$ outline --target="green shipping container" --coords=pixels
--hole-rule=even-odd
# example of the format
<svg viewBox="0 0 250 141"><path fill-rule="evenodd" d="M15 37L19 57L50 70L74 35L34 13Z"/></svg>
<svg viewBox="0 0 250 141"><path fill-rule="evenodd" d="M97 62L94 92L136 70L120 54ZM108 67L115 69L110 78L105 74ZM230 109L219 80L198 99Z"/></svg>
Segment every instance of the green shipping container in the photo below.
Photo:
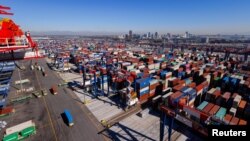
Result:
<svg viewBox="0 0 250 141"><path fill-rule="evenodd" d="M197 109L202 110L204 109L202 108L205 108L208 103L207 101L203 101L197 108Z"/></svg>
<svg viewBox="0 0 250 141"><path fill-rule="evenodd" d="M26 137L31 135L35 133L36 129L35 130L35 126L31 126L33 127L29 127L25 129L24 128L21 132L21 136L23 137Z"/></svg>
<svg viewBox="0 0 250 141"><path fill-rule="evenodd" d="M3 139L3 141L17 141L18 139L18 133L17 132L9 135L6 135Z"/></svg>
<svg viewBox="0 0 250 141"><path fill-rule="evenodd" d="M215 116L216 118L223 119L226 114L226 108L221 107L218 111Z"/></svg>

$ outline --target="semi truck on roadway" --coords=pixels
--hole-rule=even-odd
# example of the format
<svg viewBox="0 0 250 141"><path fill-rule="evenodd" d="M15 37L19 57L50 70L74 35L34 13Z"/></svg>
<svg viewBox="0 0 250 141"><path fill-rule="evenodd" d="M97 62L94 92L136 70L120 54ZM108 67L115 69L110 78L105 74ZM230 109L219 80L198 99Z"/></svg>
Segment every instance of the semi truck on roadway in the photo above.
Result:
<svg viewBox="0 0 250 141"><path fill-rule="evenodd" d="M74 125L73 118L69 111L70 110L65 109L64 112L64 116L65 114L66 121L69 126L73 126Z"/></svg>

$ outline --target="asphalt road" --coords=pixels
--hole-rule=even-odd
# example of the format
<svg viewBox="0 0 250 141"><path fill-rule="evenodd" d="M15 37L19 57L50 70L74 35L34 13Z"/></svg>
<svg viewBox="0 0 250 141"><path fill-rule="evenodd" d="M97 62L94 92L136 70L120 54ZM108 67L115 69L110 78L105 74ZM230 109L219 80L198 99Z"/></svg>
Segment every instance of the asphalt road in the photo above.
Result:
<svg viewBox="0 0 250 141"><path fill-rule="evenodd" d="M94 123L89 116L88 113L84 112L82 108L79 106L80 102L76 97L73 97L72 92L66 88L62 87L58 87L58 94L56 95L49 95L44 98L45 104L48 108L53 125L52 129L55 135L55 140L61 141L64 140L66 141L71 140L76 141L89 140L98 141L103 140L103 139L102 135L98 135L98 129L95 127L96 123ZM47 90L51 88L51 86L56 84L56 85L62 82L60 78L56 76L55 72L49 69L45 60L43 59L37 61L39 65L44 67L48 74L48 76L44 77L40 71L36 71L36 75L39 80L40 84L39 84L41 88L46 88ZM74 126L72 127L68 127L64 122L61 115L64 109L68 109L71 113L74 119Z"/></svg>

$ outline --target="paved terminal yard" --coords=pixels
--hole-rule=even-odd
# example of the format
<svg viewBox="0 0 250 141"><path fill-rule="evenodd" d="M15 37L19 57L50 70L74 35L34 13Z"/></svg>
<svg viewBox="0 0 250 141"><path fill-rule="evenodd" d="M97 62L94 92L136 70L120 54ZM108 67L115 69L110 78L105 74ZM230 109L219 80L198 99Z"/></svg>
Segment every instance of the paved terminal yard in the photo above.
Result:
<svg viewBox="0 0 250 141"><path fill-rule="evenodd" d="M65 86L58 87L58 95L52 95L49 90L52 85L74 81L82 83L82 78L80 74L65 72L67 73L60 73L50 70L45 59L36 60L40 66L44 67L47 72L48 76L44 77L41 71L30 69L31 61L21 61L17 64L20 66L25 66L26 70L21 70L17 68L15 70L12 77L11 89L8 98L9 105L13 105L15 109L15 113L5 117L1 117L0 120L7 122L7 128L32 119L36 125L37 133L26 140L37 141L66 141L70 140L74 141L91 140L95 141L108 140L159 140L160 121L158 113L151 110L142 117L139 117L138 114L141 110L119 119L111 128L105 130L101 124L101 121L109 121L126 112L121 107L119 101L115 98L102 96L97 99L90 94L85 92L79 88L75 88L73 91ZM186 128L175 123L172 135L172 140L201 140L201 138L197 137ZM38 98L33 97L20 102L11 103L11 99L22 96L31 94L31 92L20 92L21 87L27 90L33 87L35 90L46 89L49 95ZM74 119L74 125L72 128L67 126L61 116L64 109L69 109ZM14 84L15 80L28 79L31 81L29 84L17 85ZM165 126L165 134L164 139L167 140L168 134L167 126ZM2 137L5 129L1 129L0 134ZM84 100L87 104L83 104Z"/></svg>
<svg viewBox="0 0 250 141"><path fill-rule="evenodd" d="M32 71L30 68L30 61L22 61L18 62L18 66L25 66L26 70L21 70L17 68L15 70L12 77L11 89L8 98L8 105L13 105L15 109L15 113L5 117L1 117L0 120L7 122L7 127L0 130L0 137L3 137L4 132L6 128L16 125L23 122L30 120L34 121L36 125L37 133L26 140L37 141L70 141L68 140L76 141L89 140L95 141L104 140L103 136L98 133L99 129L98 124L87 110L72 93L70 89L64 88L58 88L58 95L52 95L49 90L53 84L57 84L61 82L61 80L55 73L55 72L49 69L45 60L44 59L34 60L37 61L40 66L44 67L48 74L47 78L43 76L41 71L35 70ZM11 99L31 94L31 92L23 93L20 92L21 87L14 84L15 81L21 79L29 79L31 83L22 85L22 89L31 89L33 86L35 90L39 90L43 88L47 89L48 95L40 98L33 97L20 102L11 103ZM64 109L69 109L74 119L74 127L68 127L63 120L61 116Z"/></svg>

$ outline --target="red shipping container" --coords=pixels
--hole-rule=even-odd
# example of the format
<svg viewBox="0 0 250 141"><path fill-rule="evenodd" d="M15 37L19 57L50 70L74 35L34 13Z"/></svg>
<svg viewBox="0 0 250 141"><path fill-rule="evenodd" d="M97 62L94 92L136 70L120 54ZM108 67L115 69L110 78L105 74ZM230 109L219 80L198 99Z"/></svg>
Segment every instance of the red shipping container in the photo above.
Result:
<svg viewBox="0 0 250 141"><path fill-rule="evenodd" d="M203 91L201 90L205 87L201 84L197 86L195 87L197 88L195 88L197 92L198 93Z"/></svg>
<svg viewBox="0 0 250 141"><path fill-rule="evenodd" d="M139 101L142 102L146 102L148 100L149 94L147 93L139 96Z"/></svg>
<svg viewBox="0 0 250 141"><path fill-rule="evenodd" d="M134 72L130 72L130 74L134 79L138 77L137 76L136 72L132 71Z"/></svg>
<svg viewBox="0 0 250 141"><path fill-rule="evenodd" d="M207 81L205 81L201 83L204 87L208 87L208 85L209 85Z"/></svg>
<svg viewBox="0 0 250 141"><path fill-rule="evenodd" d="M226 114L223 120L225 124L229 124L232 118L232 115L228 114Z"/></svg>
<svg viewBox="0 0 250 141"><path fill-rule="evenodd" d="M208 119L209 115L201 112L200 117L201 122L202 121L206 121Z"/></svg>
<svg viewBox="0 0 250 141"><path fill-rule="evenodd" d="M135 79L131 76L130 75L127 79L131 84L134 80Z"/></svg>
<svg viewBox="0 0 250 141"><path fill-rule="evenodd" d="M183 106L186 105L187 105L187 99L186 98L182 98L179 100L178 107L178 108L183 109Z"/></svg>
<svg viewBox="0 0 250 141"><path fill-rule="evenodd" d="M149 97L153 97L155 94L155 90L151 90L149 94Z"/></svg>
<svg viewBox="0 0 250 141"><path fill-rule="evenodd" d="M154 84L149 86L150 91L151 90L156 89L156 87L160 84L158 82Z"/></svg>
<svg viewBox="0 0 250 141"><path fill-rule="evenodd" d="M181 84L177 85L173 87L173 92L180 91L184 86Z"/></svg>
<svg viewBox="0 0 250 141"><path fill-rule="evenodd" d="M216 89L213 94L214 99L216 99L221 95L221 91L217 89Z"/></svg>
<svg viewBox="0 0 250 141"><path fill-rule="evenodd" d="M202 112L206 113L207 114L208 114L210 110L214 107L214 104L212 103L208 103L202 110Z"/></svg>
<svg viewBox="0 0 250 141"><path fill-rule="evenodd" d="M185 80L181 80L177 82L179 83L177 84L185 86Z"/></svg>
<svg viewBox="0 0 250 141"><path fill-rule="evenodd" d="M230 122L229 124L232 125L238 125L239 119L240 118L234 117L233 117Z"/></svg>
<svg viewBox="0 0 250 141"><path fill-rule="evenodd" d="M192 83L188 85L188 87L195 88L196 87L196 83L194 82L192 82Z"/></svg>
<svg viewBox="0 0 250 141"><path fill-rule="evenodd" d="M215 115L219 109L221 107L217 105L213 105L215 106L209 111L209 115Z"/></svg>
<svg viewBox="0 0 250 141"><path fill-rule="evenodd" d="M225 92L222 96L223 99L226 103L228 101L231 96L231 93L229 92Z"/></svg>
<svg viewBox="0 0 250 141"><path fill-rule="evenodd" d="M0 109L0 115L10 114L10 113L14 112L14 110L12 106L7 106L9 107L6 107L2 109Z"/></svg>

